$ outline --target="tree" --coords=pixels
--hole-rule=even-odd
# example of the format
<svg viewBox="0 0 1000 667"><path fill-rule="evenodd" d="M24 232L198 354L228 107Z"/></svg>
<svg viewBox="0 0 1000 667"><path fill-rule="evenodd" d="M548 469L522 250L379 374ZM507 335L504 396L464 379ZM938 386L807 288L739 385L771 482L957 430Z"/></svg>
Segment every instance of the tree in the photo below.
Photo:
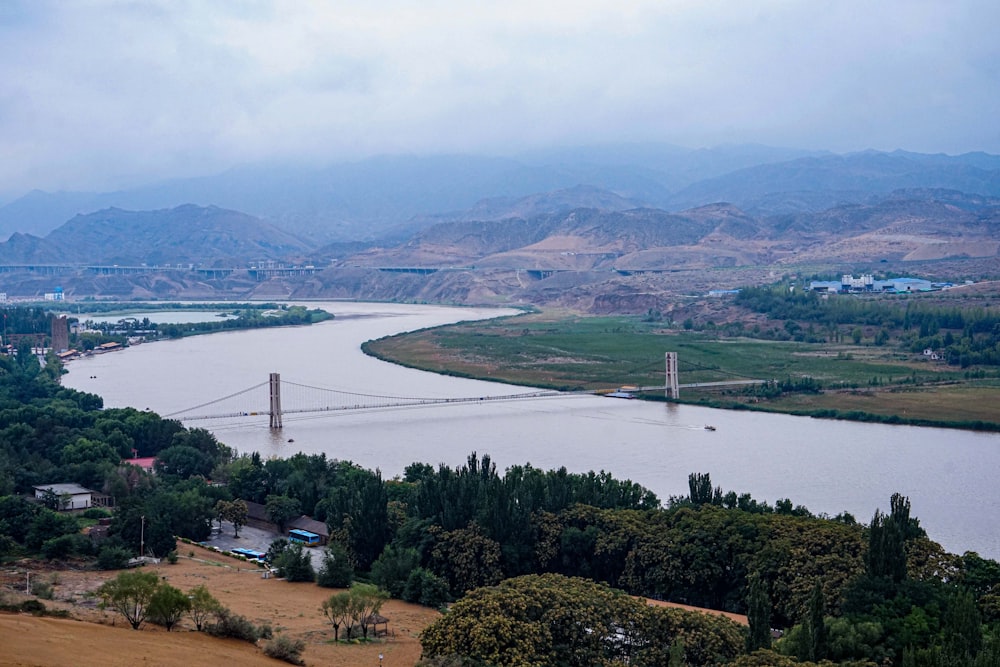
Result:
<svg viewBox="0 0 1000 667"><path fill-rule="evenodd" d="M158 575L154 572L136 571L120 573L115 579L105 582L98 590L98 594L102 599L102 607L109 607L124 616L134 630L138 630L141 625L145 620L149 612L149 605L160 582Z"/></svg>
<svg viewBox="0 0 1000 667"><path fill-rule="evenodd" d="M348 468L343 472L344 482L329 488L327 496L317 504L316 514L324 516L332 534L339 533L345 535L345 542L359 570L367 570L382 552L390 537L390 529L388 511L388 497L385 485L378 470L373 472L356 468Z"/></svg>
<svg viewBox="0 0 1000 667"><path fill-rule="evenodd" d="M485 535L477 524L473 523L467 528L443 533L432 551L434 570L442 575L448 581L451 592L457 596L468 590L481 586L497 584L503 577L501 566L501 550L499 544Z"/></svg>
<svg viewBox="0 0 1000 667"><path fill-rule="evenodd" d="M388 593L371 584L363 584L355 583L350 590L350 596L353 603L356 619L361 628L363 638L367 638L368 629L372 622L372 617L379 612L384 603L389 597Z"/></svg>
<svg viewBox="0 0 1000 667"><path fill-rule="evenodd" d="M807 654L805 658L811 661L817 661L825 657L826 649L826 631L824 619L825 603L821 583L817 580L815 584L809 601L808 614L805 620L805 627L808 634L807 641Z"/></svg>
<svg viewBox="0 0 1000 667"><path fill-rule="evenodd" d="M685 665L726 664L740 652L744 643L742 628L728 619L694 612L648 606L643 601L589 580L552 574L524 576L506 580L498 585L476 589L453 604L448 614L426 628L420 638L426 658L461 655L478 664L517 665L544 665L557 664L567 667L586 667L617 664L670 665L671 647L683 638Z"/></svg>
<svg viewBox="0 0 1000 667"><path fill-rule="evenodd" d="M969 591L957 591L950 598L942 620L944 639L944 651L949 664L969 664L981 651L983 643L981 619L974 596Z"/></svg>
<svg viewBox="0 0 1000 667"><path fill-rule="evenodd" d="M265 506L266 513L271 521L279 526L279 530L283 532L288 521L302 514L302 510L301 503L297 499L284 495L277 495L271 494L266 497Z"/></svg>
<svg viewBox="0 0 1000 667"><path fill-rule="evenodd" d="M411 571L407 579L402 595L403 600L436 609L443 607L450 600L448 586L444 579L421 567L417 567Z"/></svg>
<svg viewBox="0 0 1000 667"><path fill-rule="evenodd" d="M246 524L248 516L248 507L245 501L238 499L232 502L223 500L218 500L214 508L214 512L220 523L224 520L232 522L234 529L234 536L238 538L238 532L240 527Z"/></svg>
<svg viewBox="0 0 1000 667"><path fill-rule="evenodd" d="M389 544L372 566L372 580L395 598L400 598L406 585L409 575L420 563L420 555L415 549L398 547Z"/></svg>
<svg viewBox="0 0 1000 667"><path fill-rule="evenodd" d="M697 506L721 502L722 494L721 488L713 489L709 473L691 473L689 476L689 496L692 503Z"/></svg>
<svg viewBox="0 0 1000 667"><path fill-rule="evenodd" d="M906 542L926 535L917 520L910 517L910 504L909 499L895 492L891 498L891 512L888 516L876 510L869 528L869 547L865 558L868 575L875 577L886 577L897 584L907 577L907 560L905 548Z"/></svg>
<svg viewBox="0 0 1000 667"><path fill-rule="evenodd" d="M233 524L234 530L234 536L238 537L239 528L246 525L248 517L248 507L246 502L241 499L237 499L230 504L230 512L227 519Z"/></svg>
<svg viewBox="0 0 1000 667"><path fill-rule="evenodd" d="M156 589L150 600L148 616L151 621L166 628L168 632L192 607L192 601L180 590L166 583L161 583Z"/></svg>
<svg viewBox="0 0 1000 667"><path fill-rule="evenodd" d="M335 634L335 641L339 641L339 628L342 626L350 626L352 620L353 608L351 593L347 591L332 595L327 599L322 602L321 610L333 627Z"/></svg>
<svg viewBox="0 0 1000 667"><path fill-rule="evenodd" d="M271 549L275 548L276 539L268 553L269 559L277 570L278 574L290 582L309 581L315 581L315 575L310 555L302 544L285 542L284 548L271 557Z"/></svg>
<svg viewBox="0 0 1000 667"><path fill-rule="evenodd" d="M213 460L206 454L193 447L182 445L172 445L159 453L154 464L155 469L159 475L170 476L185 479L198 474L203 477L209 477L214 464Z"/></svg>
<svg viewBox="0 0 1000 667"><path fill-rule="evenodd" d="M209 619L218 614L222 607L218 600L213 597L203 584L189 591L188 595L191 605L189 610L192 620L195 624L196 628L199 632L205 628Z"/></svg>
<svg viewBox="0 0 1000 667"><path fill-rule="evenodd" d="M771 604L766 585L761 576L757 573L750 578L749 584L748 611L749 630L746 646L748 654L760 649L769 649L771 645Z"/></svg>
<svg viewBox="0 0 1000 667"><path fill-rule="evenodd" d="M331 542L326 548L320 568L317 574L317 584L322 587L335 588L346 588L351 585L354 573L347 550L338 542Z"/></svg>

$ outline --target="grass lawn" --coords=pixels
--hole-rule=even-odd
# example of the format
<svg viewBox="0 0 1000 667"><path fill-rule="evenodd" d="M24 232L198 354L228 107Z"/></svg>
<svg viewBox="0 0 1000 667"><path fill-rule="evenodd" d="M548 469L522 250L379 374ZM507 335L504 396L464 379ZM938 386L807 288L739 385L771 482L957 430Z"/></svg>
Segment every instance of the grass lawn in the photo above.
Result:
<svg viewBox="0 0 1000 667"><path fill-rule="evenodd" d="M635 317L584 317L565 314L540 313L502 320L456 324L373 341L365 346L370 353L402 364L440 372L564 390L608 389L626 385L663 385L665 351L678 352L681 384L744 379L794 380L809 377L818 380L827 391L819 394L786 394L772 399L753 398L735 387L719 392L682 391L683 401L753 402L759 407L781 411L829 409L947 422L970 421L1000 422L1000 382L968 381L964 371L890 346L781 342L742 338L724 338L715 333L665 329L662 324Z"/></svg>

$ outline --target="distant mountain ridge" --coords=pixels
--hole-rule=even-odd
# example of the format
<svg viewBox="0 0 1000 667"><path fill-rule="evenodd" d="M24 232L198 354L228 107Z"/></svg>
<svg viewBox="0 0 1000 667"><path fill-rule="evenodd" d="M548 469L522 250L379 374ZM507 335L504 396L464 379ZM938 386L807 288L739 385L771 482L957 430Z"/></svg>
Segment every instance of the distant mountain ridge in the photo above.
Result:
<svg viewBox="0 0 1000 667"><path fill-rule="evenodd" d="M13 264L40 263L68 263L117 265L171 265L232 266L234 262L240 265L251 259L283 259L306 252L310 246L302 240L252 216L212 206L201 207L188 204L171 209L152 211L129 211L111 208L85 215L77 215L42 239L28 234L15 234L5 243L0 244L0 263Z"/></svg>
<svg viewBox="0 0 1000 667"><path fill-rule="evenodd" d="M977 153L954 157L924 155L900 152L892 153L867 152L842 156L832 155L800 158L792 161L752 166L690 185L670 197L668 208L682 209L714 201L725 201L736 205L751 213L770 214L821 210L844 203L859 203L874 195L885 194L899 189L940 188L987 196L1000 196L1000 157Z"/></svg>
<svg viewBox="0 0 1000 667"><path fill-rule="evenodd" d="M243 211L314 243L372 241L440 215L472 209L482 201L520 198L582 187L606 191L636 204L675 211L722 201L733 203L749 213L764 215L822 210L840 204L861 202L873 194L885 194L898 188L935 187L993 196L1000 195L1000 157L978 152L957 156L870 152L846 155L760 146L730 146L693 150L657 144L633 144L552 149L508 157L456 155L420 156L384 156L319 168L295 167L243 167L210 177L173 180L120 192L98 193L47 193L35 191L0 207L0 238L18 232L43 236L73 216L113 207L131 210L160 210L188 203ZM590 207L587 201L577 201L576 207Z"/></svg>

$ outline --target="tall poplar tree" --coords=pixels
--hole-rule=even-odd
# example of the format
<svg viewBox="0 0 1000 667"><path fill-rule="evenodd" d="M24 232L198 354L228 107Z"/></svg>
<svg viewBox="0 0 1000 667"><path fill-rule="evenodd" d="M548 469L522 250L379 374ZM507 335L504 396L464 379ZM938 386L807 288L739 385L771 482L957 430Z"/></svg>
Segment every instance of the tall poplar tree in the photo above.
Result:
<svg viewBox="0 0 1000 667"><path fill-rule="evenodd" d="M771 645L771 628L770 624L772 607L766 585L758 573L751 577L749 583L748 610L749 632L747 636L747 654L759 649L769 649Z"/></svg>

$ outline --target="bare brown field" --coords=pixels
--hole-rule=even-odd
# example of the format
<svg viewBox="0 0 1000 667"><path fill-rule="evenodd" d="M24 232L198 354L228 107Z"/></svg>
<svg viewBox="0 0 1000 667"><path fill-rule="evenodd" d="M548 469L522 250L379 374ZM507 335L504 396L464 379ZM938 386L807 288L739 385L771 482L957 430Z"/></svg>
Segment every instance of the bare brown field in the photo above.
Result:
<svg viewBox="0 0 1000 667"><path fill-rule="evenodd" d="M829 392L815 395L805 394L791 395L769 401L767 407L782 411L829 409L845 411L860 411L880 415L927 419L944 422L987 419L991 421L1000 421L1000 387L979 385L938 385L927 387L880 389Z"/></svg>
<svg viewBox="0 0 1000 667"><path fill-rule="evenodd" d="M0 614L0 665L110 667L141 664L185 667L210 664L247 666L288 664L266 657L260 648L235 640L216 639L195 631L187 619L170 633L148 623L139 631L132 631L119 615L97 609L90 594L118 572L71 570L34 570L32 577L54 582L54 601L44 601L47 607L67 610L73 619L37 618L29 615ZM338 591L306 583L290 583L277 579L262 579L260 569L196 546L181 545L179 563L148 566L172 585L185 591L203 584L224 606L256 623L269 623L277 633L305 641L304 659L307 664L340 667L379 665L378 654L383 654L383 667L414 666L422 654L418 636L421 630L441 615L437 611L395 600L387 601L381 612L389 621L390 637L364 644L332 644L333 631L320 611L321 602ZM2 591L6 599L18 599L11 590Z"/></svg>

